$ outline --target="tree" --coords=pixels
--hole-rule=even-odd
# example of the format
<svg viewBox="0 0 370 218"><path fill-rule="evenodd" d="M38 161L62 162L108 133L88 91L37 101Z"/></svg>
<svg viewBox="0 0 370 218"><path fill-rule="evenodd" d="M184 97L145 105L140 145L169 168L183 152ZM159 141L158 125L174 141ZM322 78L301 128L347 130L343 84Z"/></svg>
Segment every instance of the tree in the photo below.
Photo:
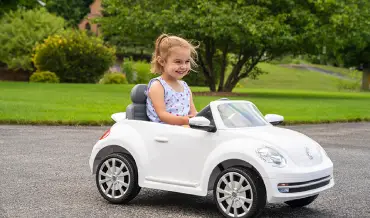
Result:
<svg viewBox="0 0 370 218"><path fill-rule="evenodd" d="M32 51L37 42L41 42L50 35L63 31L65 23L64 19L51 14L43 8L28 10L20 9L16 11L11 11L3 16L0 21L0 43L1 47L0 52L0 62L6 63L9 69L22 69L28 71L32 71L33 69L31 58Z"/></svg>
<svg viewBox="0 0 370 218"><path fill-rule="evenodd" d="M48 11L62 17L67 21L70 26L72 26L76 27L84 17L88 14L90 10L89 6L93 3L94 0L48 0L46 4L46 9L47 7Z"/></svg>
<svg viewBox="0 0 370 218"><path fill-rule="evenodd" d="M83 18L88 14L90 10L89 6L95 1L93 0L0 0L0 17L4 15L7 12L11 11L15 11L18 9L30 9L44 7L50 12L64 18L70 26L76 27Z"/></svg>
<svg viewBox="0 0 370 218"><path fill-rule="evenodd" d="M328 55L338 60L346 67L355 67L363 71L362 82L362 90L369 90L370 76L370 2L367 0L354 0L355 4L346 7L341 16L343 18L338 24L336 29L336 33L342 32L348 36L346 37L341 37L341 41L339 41L334 47L332 44L332 49L329 49Z"/></svg>
<svg viewBox="0 0 370 218"><path fill-rule="evenodd" d="M292 54L307 53L317 54L322 51L323 46L330 46L334 48L346 35L334 29L347 21L352 25L354 19L346 16L357 11L350 8L356 4L350 0L327 0L323 1L305 0L281 0L277 1L265 0L244 1L240 0L211 0L207 1L199 0L188 1L184 0L149 0L145 1L121 0L106 0L103 5L105 16L97 21L102 24L102 31L107 39L121 44L148 47L152 48L156 37L163 32L175 34L199 41L200 45L198 60L201 70L206 78L211 91L231 91L241 79L249 77L254 78L262 73L256 66L259 62L272 59L288 53ZM230 73L226 76L226 69L229 64L233 65ZM348 13L343 16L343 11ZM347 5L347 1L352 3Z"/></svg>
<svg viewBox="0 0 370 218"><path fill-rule="evenodd" d="M31 9L40 6L42 6L43 1L33 0L0 0L0 17L4 15L6 13L10 11L14 11L21 8L26 9Z"/></svg>

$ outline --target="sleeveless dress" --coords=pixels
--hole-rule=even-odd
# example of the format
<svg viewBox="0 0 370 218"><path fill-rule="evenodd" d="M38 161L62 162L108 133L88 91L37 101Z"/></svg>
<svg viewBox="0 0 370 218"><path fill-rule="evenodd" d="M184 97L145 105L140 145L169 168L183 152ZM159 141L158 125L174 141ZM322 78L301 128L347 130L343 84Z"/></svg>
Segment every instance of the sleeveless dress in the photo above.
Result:
<svg viewBox="0 0 370 218"><path fill-rule="evenodd" d="M155 111L152 101L148 95L149 89L152 83L156 80L160 82L164 89L164 99L165 103L166 111L174 115L179 116L187 116L190 111L190 100L191 92L189 87L185 81L180 81L183 87L183 91L179 92L175 91L171 86L166 83L164 79L160 77L157 77L150 80L145 93L147 97L146 104L146 112L149 119L154 122L163 123L160 119Z"/></svg>

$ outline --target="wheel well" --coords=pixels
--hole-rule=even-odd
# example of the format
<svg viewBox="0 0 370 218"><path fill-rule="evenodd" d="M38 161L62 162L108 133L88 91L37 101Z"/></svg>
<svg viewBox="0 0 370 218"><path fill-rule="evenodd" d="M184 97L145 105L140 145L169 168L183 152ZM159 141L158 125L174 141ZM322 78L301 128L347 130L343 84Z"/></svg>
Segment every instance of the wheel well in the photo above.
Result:
<svg viewBox="0 0 370 218"><path fill-rule="evenodd" d="M109 145L111 146L107 146L99 151L95 158L93 166L93 173L95 174L97 166L99 165L100 161L104 159L107 156L114 153L119 153L126 154L130 156L134 162L136 168L137 170L137 165L135 160L131 153L129 152L124 148L120 146L116 145Z"/></svg>
<svg viewBox="0 0 370 218"><path fill-rule="evenodd" d="M224 170L231 167L235 167L237 166L247 168L253 171L262 181L263 183L262 177L255 167L249 163L245 161L237 159L228 159L230 160L226 160L218 164L213 170L209 179L208 186L208 190L213 190L213 186L218 175Z"/></svg>

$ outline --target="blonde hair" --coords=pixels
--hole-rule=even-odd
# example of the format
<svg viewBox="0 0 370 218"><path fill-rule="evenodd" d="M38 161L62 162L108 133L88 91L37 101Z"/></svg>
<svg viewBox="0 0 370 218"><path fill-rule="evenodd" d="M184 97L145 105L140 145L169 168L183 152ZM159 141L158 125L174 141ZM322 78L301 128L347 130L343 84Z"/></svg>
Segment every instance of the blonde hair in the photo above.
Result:
<svg viewBox="0 0 370 218"><path fill-rule="evenodd" d="M191 52L190 62L191 64L191 69L189 70L193 70L193 67L197 67L195 60L197 56L196 48L200 47L198 46L200 45L196 46L193 45L188 41L180 37L166 34L162 34L156 39L155 44L155 49L152 56L151 65L151 73L155 73L160 74L163 72L163 68L161 64L159 62L159 58L157 57L160 57L165 60L166 60L169 55L172 48L177 46L185 48L189 48Z"/></svg>

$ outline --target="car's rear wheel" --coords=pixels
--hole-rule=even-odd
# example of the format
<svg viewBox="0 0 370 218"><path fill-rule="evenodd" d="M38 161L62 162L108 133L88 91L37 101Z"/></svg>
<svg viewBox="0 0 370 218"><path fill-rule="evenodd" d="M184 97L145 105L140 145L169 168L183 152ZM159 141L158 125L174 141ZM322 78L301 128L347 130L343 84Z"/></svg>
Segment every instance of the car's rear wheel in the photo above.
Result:
<svg viewBox="0 0 370 218"><path fill-rule="evenodd" d="M303 207L308 205L312 203L318 196L319 195L316 195L312 196L300 199L293 200L285 202L287 204L291 207L295 208L299 207Z"/></svg>
<svg viewBox="0 0 370 218"><path fill-rule="evenodd" d="M130 201L137 196L141 189L138 183L138 173L134 162L130 156L125 154L111 154L105 158L101 161L97 168L96 175L96 184L100 194L107 200L112 203L122 204Z"/></svg>
<svg viewBox="0 0 370 218"><path fill-rule="evenodd" d="M250 217L257 217L261 213L264 208L266 204L266 192L263 183L262 179L254 172L246 168L238 167L233 167L226 169L220 173L215 182L213 191L215 203L216 203L219 210L225 217L239 217L243 218Z"/></svg>

